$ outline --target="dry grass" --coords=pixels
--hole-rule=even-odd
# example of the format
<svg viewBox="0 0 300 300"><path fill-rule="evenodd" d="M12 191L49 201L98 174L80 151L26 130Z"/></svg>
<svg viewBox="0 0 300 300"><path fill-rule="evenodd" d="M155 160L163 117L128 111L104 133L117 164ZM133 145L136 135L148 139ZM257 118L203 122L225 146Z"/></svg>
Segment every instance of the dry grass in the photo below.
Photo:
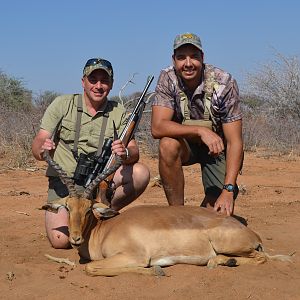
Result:
<svg viewBox="0 0 300 300"><path fill-rule="evenodd" d="M254 114L253 112L249 113L244 113L243 128L244 145L246 151L257 151L257 149L264 149L265 156L284 155L288 155L291 159L295 156L299 156L300 152L300 132L297 128L299 121L287 118L280 120L269 117L261 113ZM1 118L0 123L0 151L1 167L14 168L25 168L33 165L35 161L31 153L31 143L38 129L39 122L42 116L41 112L36 110L30 111L16 111L2 105L0 109ZM153 139L151 133L151 110L147 106L135 136L142 152L154 158L158 158L158 140Z"/></svg>

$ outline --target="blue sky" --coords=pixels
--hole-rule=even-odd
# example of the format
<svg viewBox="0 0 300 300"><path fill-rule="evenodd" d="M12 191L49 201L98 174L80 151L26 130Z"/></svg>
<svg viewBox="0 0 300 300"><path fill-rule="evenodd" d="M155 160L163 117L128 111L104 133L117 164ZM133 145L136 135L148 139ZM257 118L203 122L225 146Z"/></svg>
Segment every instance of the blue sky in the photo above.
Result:
<svg viewBox="0 0 300 300"><path fill-rule="evenodd" d="M184 0L153 0L149 1L137 0L82 1L72 0L32 0L22 1L11 0L0 2L0 35L1 39L0 62L0 70L10 76L23 80L26 87L36 93L48 90L60 93L74 93L81 92L81 78L83 65L89 57L102 57L111 61L114 67L115 83L111 95L117 95L120 89L133 74L137 73L134 79L135 84L127 87L125 95L143 89L148 75L154 75L155 78L150 90L154 89L160 70L171 63L172 48L173 40L178 33L191 32L198 34L201 38L205 54L205 61L228 71L237 79L238 83L242 85L245 73L255 71L259 63L264 63L274 58L274 49L286 56L300 56L300 1L294 0L252 1L234 0L220 1Z"/></svg>

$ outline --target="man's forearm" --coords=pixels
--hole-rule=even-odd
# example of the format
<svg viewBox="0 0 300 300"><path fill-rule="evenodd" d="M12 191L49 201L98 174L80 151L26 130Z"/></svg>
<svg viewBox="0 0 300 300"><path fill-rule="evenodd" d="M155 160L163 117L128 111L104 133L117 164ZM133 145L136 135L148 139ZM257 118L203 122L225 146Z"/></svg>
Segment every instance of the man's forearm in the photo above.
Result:
<svg viewBox="0 0 300 300"><path fill-rule="evenodd" d="M228 144L227 143L226 158L226 167L225 184L236 184L237 179L241 166L243 155L243 147L242 142L238 142L240 143Z"/></svg>
<svg viewBox="0 0 300 300"><path fill-rule="evenodd" d="M201 130L203 130L204 129L200 127L202 126L186 125L167 120L162 120L159 124L153 128L152 129L152 134L155 139L159 139L164 137L177 138L196 138L201 136ZM208 130L205 127L204 130Z"/></svg>

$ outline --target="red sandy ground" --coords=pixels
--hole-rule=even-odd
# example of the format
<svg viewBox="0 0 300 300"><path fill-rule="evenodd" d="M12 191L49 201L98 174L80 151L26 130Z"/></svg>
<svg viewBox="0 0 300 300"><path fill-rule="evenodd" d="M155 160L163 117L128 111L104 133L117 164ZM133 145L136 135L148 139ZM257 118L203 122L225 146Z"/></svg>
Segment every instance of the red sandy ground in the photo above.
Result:
<svg viewBox="0 0 300 300"><path fill-rule="evenodd" d="M239 183L244 189L244 194L240 195L236 203L235 214L244 217L248 222L248 226L260 234L268 254L289 254L295 252L293 263L271 262L257 266L245 265L234 268L220 267L211 270L205 267L186 265L178 265L165 268L167 276L158 278L134 274L123 274L113 278L87 276L84 271L84 265L79 264L76 250L56 250L50 247L44 229L44 212L38 209L44 203L46 195L46 179L44 175L44 164L37 170L0 170L0 247L1 251L0 262L0 299L7 299L158 299L294 299L300 299L300 195L300 158L279 157L264 158L257 155L246 153L243 175L239 177ZM197 165L185 170L186 180L186 205L198 205L203 196L203 191ZM167 204L161 186L149 186L146 191L133 205L156 204ZM48 260L44 254L67 258L76 262L76 268ZM150 167L152 178L158 175L156 160L142 157L142 161Z"/></svg>

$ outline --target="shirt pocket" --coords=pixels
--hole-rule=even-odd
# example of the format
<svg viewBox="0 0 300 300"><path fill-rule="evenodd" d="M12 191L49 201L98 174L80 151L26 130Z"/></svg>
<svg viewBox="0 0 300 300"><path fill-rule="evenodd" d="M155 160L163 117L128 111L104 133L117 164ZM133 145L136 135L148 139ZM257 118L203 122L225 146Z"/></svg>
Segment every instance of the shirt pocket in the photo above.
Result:
<svg viewBox="0 0 300 300"><path fill-rule="evenodd" d="M68 141L73 142L75 138L76 127L74 123L75 122L73 122L69 120L64 119L63 121L62 119L60 134L60 138L64 140L64 141Z"/></svg>

